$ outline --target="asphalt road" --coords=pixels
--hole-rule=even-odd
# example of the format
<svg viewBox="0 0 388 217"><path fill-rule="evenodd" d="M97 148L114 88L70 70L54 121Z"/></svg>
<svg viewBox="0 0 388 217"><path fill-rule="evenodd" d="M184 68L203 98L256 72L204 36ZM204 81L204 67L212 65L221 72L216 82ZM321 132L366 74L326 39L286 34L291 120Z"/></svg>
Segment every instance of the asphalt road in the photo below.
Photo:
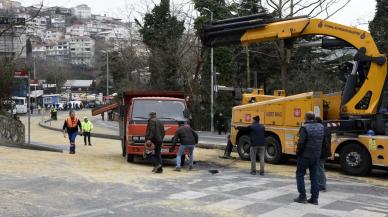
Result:
<svg viewBox="0 0 388 217"><path fill-rule="evenodd" d="M62 216L66 217L87 216L117 216L166 217L175 216L179 217L204 216L286 216L290 217L297 216L375 216L379 217L388 216L388 172L374 171L370 177L351 177L342 174L336 166L330 166L327 173L329 177L328 186L329 191L321 194L318 206L293 203L293 198L297 196L295 178L295 166L293 162L283 165L266 165L266 175L262 177L249 175L249 162L245 161L221 159L217 157L222 154L222 150L196 149L194 155L197 162L194 171L173 172L174 160L166 161L164 174L151 174L151 166L143 161L128 164L121 154L119 141L93 138L93 146L83 146L82 137L77 137L77 154L46 152L0 147L0 216L12 217L35 216ZM60 147L67 146L68 140L59 132L49 131L38 126L39 117L32 117L32 141L41 142ZM218 170L217 174L211 175L208 170ZM306 176L307 187L309 182Z"/></svg>
<svg viewBox="0 0 388 217"><path fill-rule="evenodd" d="M91 181L78 177L70 176L64 179L47 176L27 176L4 175L0 176L1 192L0 216L59 216L63 217L94 216L137 216L146 217L150 216L167 217L228 216L286 216L290 217L303 216L334 216L343 217L350 216L355 217L359 216L380 217L388 216L388 188L372 186L367 184L337 180L328 180L329 192L321 193L318 206L307 204L299 204L291 201L297 194L294 179L268 174L263 177L250 175L245 171L226 170L213 165L199 163L196 168L195 176L160 180L147 179L139 180L124 184ZM207 172L208 168L219 169L220 173L213 175ZM180 173L190 173L184 171Z"/></svg>

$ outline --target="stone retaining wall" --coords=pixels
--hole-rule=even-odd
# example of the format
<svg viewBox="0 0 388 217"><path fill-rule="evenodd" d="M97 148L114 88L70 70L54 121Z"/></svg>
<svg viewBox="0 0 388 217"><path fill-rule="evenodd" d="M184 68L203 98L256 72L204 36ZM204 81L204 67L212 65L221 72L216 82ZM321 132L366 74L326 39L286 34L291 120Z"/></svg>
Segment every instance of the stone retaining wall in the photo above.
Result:
<svg viewBox="0 0 388 217"><path fill-rule="evenodd" d="M0 116L0 142L4 143L19 144L24 144L25 142L25 127L22 122L13 119L5 116Z"/></svg>

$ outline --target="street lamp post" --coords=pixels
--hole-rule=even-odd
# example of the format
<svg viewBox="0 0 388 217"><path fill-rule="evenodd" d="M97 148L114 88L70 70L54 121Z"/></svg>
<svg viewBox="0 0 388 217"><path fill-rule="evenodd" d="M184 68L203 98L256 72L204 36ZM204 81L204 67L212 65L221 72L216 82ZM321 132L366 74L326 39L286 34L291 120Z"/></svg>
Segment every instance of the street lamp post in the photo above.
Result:
<svg viewBox="0 0 388 217"><path fill-rule="evenodd" d="M214 72L213 51L213 47L211 47L211 132L214 132L214 121L213 123L214 115L214 109L213 111L214 103ZM206 11L210 13L211 17L210 21L212 22L213 20L213 13L210 9L206 8L202 8Z"/></svg>
<svg viewBox="0 0 388 217"><path fill-rule="evenodd" d="M106 96L110 95L109 94L109 50L102 50L99 52L104 53L106 54Z"/></svg>
<svg viewBox="0 0 388 217"><path fill-rule="evenodd" d="M107 75L106 88L106 95L109 96L109 53L110 52L106 51L106 71Z"/></svg>

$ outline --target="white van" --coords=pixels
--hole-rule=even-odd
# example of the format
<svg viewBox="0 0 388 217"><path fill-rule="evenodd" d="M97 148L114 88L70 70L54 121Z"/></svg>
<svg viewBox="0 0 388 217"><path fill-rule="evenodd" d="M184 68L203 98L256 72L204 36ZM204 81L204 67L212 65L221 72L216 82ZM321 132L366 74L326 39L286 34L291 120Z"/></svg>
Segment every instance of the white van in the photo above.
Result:
<svg viewBox="0 0 388 217"><path fill-rule="evenodd" d="M12 97L12 101L13 100L15 104L16 112L18 114L26 114L28 110L27 99L26 97Z"/></svg>

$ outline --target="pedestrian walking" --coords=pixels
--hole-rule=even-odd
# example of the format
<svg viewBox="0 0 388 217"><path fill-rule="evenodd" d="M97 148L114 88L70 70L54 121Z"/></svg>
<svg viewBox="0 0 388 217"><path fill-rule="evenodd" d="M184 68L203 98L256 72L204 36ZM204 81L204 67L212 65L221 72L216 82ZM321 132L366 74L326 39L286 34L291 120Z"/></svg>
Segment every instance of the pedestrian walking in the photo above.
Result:
<svg viewBox="0 0 388 217"><path fill-rule="evenodd" d="M103 120L104 122L104 116L105 116L103 111L101 114L102 121Z"/></svg>
<svg viewBox="0 0 388 217"><path fill-rule="evenodd" d="M151 118L149 118L146 130L146 134L145 138L147 143L151 142L154 143L155 147L155 151L154 156L153 154L151 158L154 166L152 172L158 173L162 173L163 171L162 165L161 150L162 145L165 134L164 126L162 122L158 119L157 120L156 112L150 112L149 117Z"/></svg>
<svg viewBox="0 0 388 217"><path fill-rule="evenodd" d="M84 144L86 147L87 143L87 139L88 141L88 145L91 146L92 146L91 141L91 132L93 129L93 125L91 121L89 121L87 117L84 117L84 121L81 124L83 132L84 140Z"/></svg>
<svg viewBox="0 0 388 217"><path fill-rule="evenodd" d="M179 121L178 124L179 124L179 128L177 129L172 143L172 147L170 148L170 152L174 152L173 151L179 139L180 144L176 159L176 166L175 171L181 172L181 160L182 156L185 157L185 151L189 149L189 170L193 170L194 154L193 154L195 146L198 142L198 135L189 125L185 125L185 121Z"/></svg>
<svg viewBox="0 0 388 217"><path fill-rule="evenodd" d="M216 124L218 133L220 136L222 132L225 132L226 135L225 124L225 119L222 113L220 112L216 117Z"/></svg>
<svg viewBox="0 0 388 217"><path fill-rule="evenodd" d="M78 133L78 127L82 133L82 126L78 118L76 116L75 118L75 113L74 111L70 111L69 113L69 117L67 117L64 123L63 128L64 137L66 138L66 133L67 133L69 138L70 144L70 149L69 153L71 154L75 154L75 143L76 137Z"/></svg>
<svg viewBox="0 0 388 217"><path fill-rule="evenodd" d="M296 153L297 157L297 165L296 176L297 188L299 193L298 197L294 199L294 202L303 203L310 203L318 206L319 189L318 184L318 178L317 174L319 162L321 156L322 146L324 139L324 128L322 124L316 122L314 113L308 111L305 115L305 122L299 131L299 140L298 140ZM309 170L311 183L311 198L307 200L304 178L307 169Z"/></svg>
<svg viewBox="0 0 388 217"><path fill-rule="evenodd" d="M265 144L265 128L264 126L260 124L260 117L256 115L253 119L253 124L247 127L238 127L239 130L245 131L249 132L250 140L250 149L251 169L251 173L252 175L256 175L256 159L257 153L259 153L260 163L260 169L259 173L262 177L264 174L265 160L264 158L266 149Z"/></svg>
<svg viewBox="0 0 388 217"><path fill-rule="evenodd" d="M325 172L325 165L326 159L330 158L331 156L331 132L329 128L328 129L326 125L323 125L322 120L320 117L316 117L316 122L322 124L324 128L324 140L322 146L321 157L319 163L317 175L318 177L318 183L319 191L327 191L327 184L326 186L327 178Z"/></svg>
<svg viewBox="0 0 388 217"><path fill-rule="evenodd" d="M37 110L38 108L38 114L41 115L42 108L39 104Z"/></svg>

